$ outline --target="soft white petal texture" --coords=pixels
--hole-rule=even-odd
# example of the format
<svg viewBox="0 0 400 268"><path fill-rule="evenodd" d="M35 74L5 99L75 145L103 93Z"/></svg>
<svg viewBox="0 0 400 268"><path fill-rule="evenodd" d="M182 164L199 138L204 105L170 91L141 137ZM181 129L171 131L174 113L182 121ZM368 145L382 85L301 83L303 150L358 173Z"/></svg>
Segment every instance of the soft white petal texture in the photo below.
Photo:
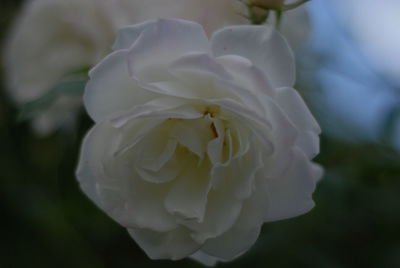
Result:
<svg viewBox="0 0 400 268"><path fill-rule="evenodd" d="M124 161L119 161L117 165L118 169L117 173L112 169L116 168L114 164L110 162L118 148L118 141L119 131L105 122L95 126L88 134L84 140L77 172L77 177L83 190L98 206L104 210L115 220L124 226L137 227L144 227L162 231L170 230L177 227L174 220L165 210L162 203L163 198L166 194L169 188L163 185L158 187L151 185L145 181L137 180L129 180L130 175L125 173L132 170L124 168ZM107 146L103 145L110 140L115 141ZM109 173L114 173L110 177ZM108 163L107 167L104 163Z"/></svg>
<svg viewBox="0 0 400 268"><path fill-rule="evenodd" d="M208 53L210 49L208 39L204 31L201 26L192 22L179 20L161 19L152 24L148 24L133 45L129 50L129 65L132 77L144 83L151 82L157 82L167 80L170 78L167 71L167 66L181 56L189 52L203 52Z"/></svg>
<svg viewBox="0 0 400 268"><path fill-rule="evenodd" d="M196 158L184 152L185 153L184 157L189 158L182 173L177 177L175 182L168 194L165 200L165 206L168 212L180 216L185 219L195 220L199 222L203 221L207 203L207 196L210 189L209 172L209 165L207 161L204 161L202 165L197 166Z"/></svg>
<svg viewBox="0 0 400 268"><path fill-rule="evenodd" d="M286 114L289 118L293 125L295 125L299 132L297 144L310 159L316 156L319 152L319 139L318 135L320 134L321 130L319 126L301 97L298 92L291 88L279 88L277 91L277 102L280 107L284 110Z"/></svg>
<svg viewBox="0 0 400 268"><path fill-rule="evenodd" d="M256 179L254 182L254 192L251 197L246 200L243 204L240 216L234 225L226 232L220 236L209 240L202 246L202 251L208 254L226 261L231 260L239 256L249 249L254 243L258 237L264 218L268 201L267 189L268 185L259 171Z"/></svg>
<svg viewBox="0 0 400 268"><path fill-rule="evenodd" d="M190 255L190 258L206 266L212 267L216 265L219 260L218 258L211 256L207 254L200 250L194 253L195 254Z"/></svg>
<svg viewBox="0 0 400 268"><path fill-rule="evenodd" d="M319 178L315 177L322 174L319 171L315 170L306 156L297 148L293 148L293 157L286 171L280 177L269 179L267 189L269 198L268 203L267 214L265 220L268 221L274 221L288 218L306 213L314 207L314 203L312 199L312 194L315 188L315 181Z"/></svg>
<svg viewBox="0 0 400 268"><path fill-rule="evenodd" d="M155 27L156 21L154 20L147 20L147 21L140 23L126 26L119 30L118 32L116 41L113 46L113 50L129 49L132 46L142 33L145 30L149 28Z"/></svg>
<svg viewBox="0 0 400 268"><path fill-rule="evenodd" d="M235 55L224 55L216 58L217 61L222 64L225 68L235 79L235 84L239 85L247 90L251 92L258 97L262 98L264 94L271 96L275 96L275 91L269 81L266 75L260 68L255 66L250 60L244 57Z"/></svg>
<svg viewBox="0 0 400 268"><path fill-rule="evenodd" d="M165 259L178 260L184 258L193 253L199 248L199 245L192 240L189 234L188 230L181 227L173 231L165 233L154 232L143 229L128 229L129 233L133 238L146 253L150 258L155 259Z"/></svg>
<svg viewBox="0 0 400 268"><path fill-rule="evenodd" d="M273 87L293 86L295 81L295 66L294 57L290 48L284 38L270 26L264 25L260 26L233 26L224 28L213 34L211 41L212 49L214 56L233 55L241 56L248 59L256 66L264 71Z"/></svg>
<svg viewBox="0 0 400 268"><path fill-rule="evenodd" d="M104 124L99 124L92 128L86 135L83 141L80 154L79 164L77 168L76 175L82 189L95 204L102 208L103 206L96 189L98 180L103 180L105 176L100 166L103 158L107 157L110 153L109 148L104 146L97 146L105 140L112 140L117 131L115 129L108 127Z"/></svg>
<svg viewBox="0 0 400 268"><path fill-rule="evenodd" d="M148 101L155 98L157 94L141 88L136 84L134 80L130 78L128 71L127 50L118 50L105 58L89 73L90 79L87 83L83 98L86 109L88 113L94 121L98 122L104 119L109 115L114 113L123 111L137 105L143 104Z"/></svg>
<svg viewBox="0 0 400 268"><path fill-rule="evenodd" d="M266 175L269 177L279 177L287 168L288 163L290 163L293 156L291 150L295 146L297 139L298 131L289 119L285 114L283 110L278 106L276 102L269 100L267 106L268 114L270 115L272 127L272 131L270 132L271 138L274 142L273 143L273 153L271 157L265 161L266 171Z"/></svg>

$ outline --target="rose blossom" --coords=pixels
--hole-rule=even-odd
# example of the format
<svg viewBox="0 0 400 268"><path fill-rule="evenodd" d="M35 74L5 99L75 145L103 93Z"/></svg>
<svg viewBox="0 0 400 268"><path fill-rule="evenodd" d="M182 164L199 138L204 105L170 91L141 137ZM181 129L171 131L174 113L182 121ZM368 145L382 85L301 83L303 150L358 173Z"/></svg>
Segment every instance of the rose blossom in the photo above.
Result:
<svg viewBox="0 0 400 268"><path fill-rule="evenodd" d="M180 259L190 256L211 266L218 260L227 261L232 260L250 248L257 238L263 223L293 217L309 211L314 205L312 194L322 170L310 160L318 153L320 128L299 95L292 87L295 80L294 60L290 49L279 33L267 26L230 26L214 33L209 41L201 25L190 21L162 19L129 26L120 31L113 52L101 61L90 73L90 79L84 92L84 104L95 125L84 138L77 173L77 177L83 191L102 209L117 222L128 229L129 233L151 259Z"/></svg>

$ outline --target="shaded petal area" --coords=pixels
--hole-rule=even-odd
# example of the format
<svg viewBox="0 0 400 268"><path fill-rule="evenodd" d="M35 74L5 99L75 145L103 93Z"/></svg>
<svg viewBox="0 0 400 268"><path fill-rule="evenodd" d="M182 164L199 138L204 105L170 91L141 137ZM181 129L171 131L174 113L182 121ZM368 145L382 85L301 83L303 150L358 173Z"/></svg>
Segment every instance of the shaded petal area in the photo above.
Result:
<svg viewBox="0 0 400 268"><path fill-rule="evenodd" d="M151 259L165 259L178 260L184 258L193 253L201 246L193 241L189 234L189 231L181 227L173 231L164 233L156 232L151 231L143 229L128 229L129 233L132 237L146 253Z"/></svg>
<svg viewBox="0 0 400 268"><path fill-rule="evenodd" d="M269 178L267 182L268 200L268 208L265 220L268 221L274 221L294 217L306 213L314 207L314 202L312 199L312 194L315 189L316 182L321 173L319 169L315 169L307 157L299 148L293 148L293 157L289 166L285 172L281 176L274 178Z"/></svg>
<svg viewBox="0 0 400 268"><path fill-rule="evenodd" d="M209 52L209 41L202 27L198 24L192 22L174 19L159 19L154 24L150 24L140 35L133 46L129 50L129 61L130 73L134 78L143 83L156 82L167 80L171 78L167 70L168 65L183 55L189 52Z"/></svg>
<svg viewBox="0 0 400 268"><path fill-rule="evenodd" d="M266 211L267 197L266 190L268 186L259 172L255 181L255 190L253 194L250 198L243 202L243 206L239 217L235 224L229 230L218 237L207 240L201 249L203 252L220 259L227 261L229 261L239 256L249 249L256 241L259 235Z"/></svg>
<svg viewBox="0 0 400 268"><path fill-rule="evenodd" d="M226 55L237 55L248 59L256 66L264 71L273 87L293 86L295 81L295 64L293 54L285 39L272 27L267 25L257 26L234 26L226 27L214 33L211 39L211 44L213 53L215 57Z"/></svg>
<svg viewBox="0 0 400 268"><path fill-rule="evenodd" d="M134 80L130 78L128 71L127 52L126 50L120 50L111 54L104 59L95 67L89 73L90 79L87 83L83 97L85 107L89 115L95 122L99 122L114 113L123 111L131 108L137 105L143 104L157 97L157 94L142 88L137 85Z"/></svg>
<svg viewBox="0 0 400 268"><path fill-rule="evenodd" d="M316 156L319 152L319 139L318 135L320 134L321 130L318 124L306 105L301 97L295 89L291 88L279 88L277 91L277 100L278 104L285 112L292 124L298 129L299 133L297 140L297 144L310 159Z"/></svg>

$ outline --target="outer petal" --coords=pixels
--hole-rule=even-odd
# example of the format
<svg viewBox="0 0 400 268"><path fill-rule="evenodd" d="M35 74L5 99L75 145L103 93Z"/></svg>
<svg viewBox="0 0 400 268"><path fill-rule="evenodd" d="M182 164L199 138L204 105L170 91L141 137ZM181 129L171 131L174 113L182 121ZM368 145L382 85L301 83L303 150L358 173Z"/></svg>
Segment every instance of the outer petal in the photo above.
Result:
<svg viewBox="0 0 400 268"><path fill-rule="evenodd" d="M97 188L97 180L104 180L106 177L100 164L103 157L109 155L111 150L109 146L98 146L107 140L112 140L116 135L116 130L99 123L89 131L85 137L82 144L79 161L76 173L77 178L81 188L96 205L103 209L105 209L98 195Z"/></svg>
<svg viewBox="0 0 400 268"><path fill-rule="evenodd" d="M310 159L317 155L319 152L319 141L318 134L320 134L321 130L318 124L297 91L291 88L281 88L277 90L277 100L278 104L289 118L293 125L299 130L299 134L297 144Z"/></svg>
<svg viewBox="0 0 400 268"><path fill-rule="evenodd" d="M163 205L163 199L169 189L169 185L150 185L150 183L140 180L139 176L130 168L129 163L125 163L124 159L114 159L114 153L118 150L119 136L120 130L112 127L109 123L103 122L95 126L84 139L79 164L76 174L82 190L102 209L116 221L126 227L144 227L156 230L163 231L171 230L177 227L173 217L166 212Z"/></svg>
<svg viewBox="0 0 400 268"><path fill-rule="evenodd" d="M314 203L312 199L312 194L314 191L317 179L316 176L321 175L320 170L315 169L309 160L299 148L295 148L293 151L294 156L288 169L279 177L268 179L267 184L268 195L269 197L267 214L265 220L268 221L274 221L297 216L306 213L314 207Z"/></svg>
<svg viewBox="0 0 400 268"><path fill-rule="evenodd" d="M146 253L151 259L165 259L178 260L186 257L197 251L200 246L192 240L190 236L188 231L184 228L177 228L176 230L169 232L164 233L156 232L151 231L143 229L128 229L129 233L132 237Z"/></svg>
<svg viewBox="0 0 400 268"><path fill-rule="evenodd" d="M96 67L91 70L90 74L90 79L86 86L83 98L88 113L94 121L98 122L104 119L114 113L126 110L140 104L142 104L158 96L157 94L141 88L129 77L127 60L128 54L126 50L120 50L111 54L100 62Z"/></svg>
<svg viewBox="0 0 400 268"><path fill-rule="evenodd" d="M117 39L113 46L113 50L127 49L131 47L138 38L143 31L149 28L154 27L157 22L156 20L150 20L137 24L127 26L119 30L117 37Z"/></svg>
<svg viewBox="0 0 400 268"><path fill-rule="evenodd" d="M153 24L149 24L142 33L131 48L129 53L130 57L129 61L131 74L134 78L144 83L168 80L171 78L167 71L168 65L181 56L189 52L203 52L207 53L210 51L208 39L202 27L198 24L189 21L166 19L161 19Z"/></svg>
<svg viewBox="0 0 400 268"><path fill-rule="evenodd" d="M252 196L244 202L240 215L236 223L225 233L218 237L209 240L203 245L201 250L210 255L226 261L231 260L239 256L249 249L255 242L259 235L261 226L264 220L265 212L265 207L268 201L267 188L268 187L260 173L258 171L254 186L255 190Z"/></svg>
<svg viewBox="0 0 400 268"><path fill-rule="evenodd" d="M194 220L183 221L182 223L188 228L193 231L191 235L194 240L200 244L204 243L207 240L219 236L224 233L231 228L236 221L239 216L242 206L241 202L238 201L228 193L223 190L213 190L209 192L207 203L206 212L205 216L203 221L199 223L198 221Z"/></svg>
<svg viewBox="0 0 400 268"><path fill-rule="evenodd" d="M274 151L272 156L268 158L264 161L266 169L265 171L267 176L275 178L276 177L280 177L283 172L287 169L288 164L293 156L292 152L292 148L295 146L298 135L298 131L276 102L272 100L268 100L266 107L268 115L272 125L272 132L270 133L273 144Z"/></svg>
<svg viewBox="0 0 400 268"><path fill-rule="evenodd" d="M233 55L241 56L248 59L256 66L262 69L266 74L273 87L293 86L295 81L295 64L293 54L285 39L270 26L264 25L262 26L233 26L224 28L214 33L211 40L212 49L214 56Z"/></svg>
<svg viewBox="0 0 400 268"><path fill-rule="evenodd" d="M219 260L218 258L211 256L207 254L200 250L190 256L190 258L206 266L212 267L216 265Z"/></svg>

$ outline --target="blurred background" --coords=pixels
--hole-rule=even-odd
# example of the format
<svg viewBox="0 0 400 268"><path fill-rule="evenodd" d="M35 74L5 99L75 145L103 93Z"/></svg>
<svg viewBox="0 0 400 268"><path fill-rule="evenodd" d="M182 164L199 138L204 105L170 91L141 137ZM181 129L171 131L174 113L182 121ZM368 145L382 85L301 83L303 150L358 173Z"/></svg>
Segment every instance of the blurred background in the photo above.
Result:
<svg viewBox="0 0 400 268"><path fill-rule="evenodd" d="M306 100L322 127L321 152L316 161L325 167L325 174L314 195L316 206L310 213L293 219L265 224L261 236L253 249L232 263L218 265L217 267L316 267L328 268L351 267L400 267L400 15L400 2L396 0L375 1L371 0L313 0L305 6L309 13L310 34L308 39L295 49L298 62L297 88ZM74 176L81 139L92 123L82 110L74 131L57 131L47 136L36 136L28 122L17 122L19 111L10 99L5 89L3 65L0 88L0 186L1 236L0 267L202 267L197 263L187 260L177 262L163 261L150 261L122 227L115 223L93 205L80 191ZM0 12L0 31L1 45L5 41L15 18L24 3L20 0L2 0Z"/></svg>

